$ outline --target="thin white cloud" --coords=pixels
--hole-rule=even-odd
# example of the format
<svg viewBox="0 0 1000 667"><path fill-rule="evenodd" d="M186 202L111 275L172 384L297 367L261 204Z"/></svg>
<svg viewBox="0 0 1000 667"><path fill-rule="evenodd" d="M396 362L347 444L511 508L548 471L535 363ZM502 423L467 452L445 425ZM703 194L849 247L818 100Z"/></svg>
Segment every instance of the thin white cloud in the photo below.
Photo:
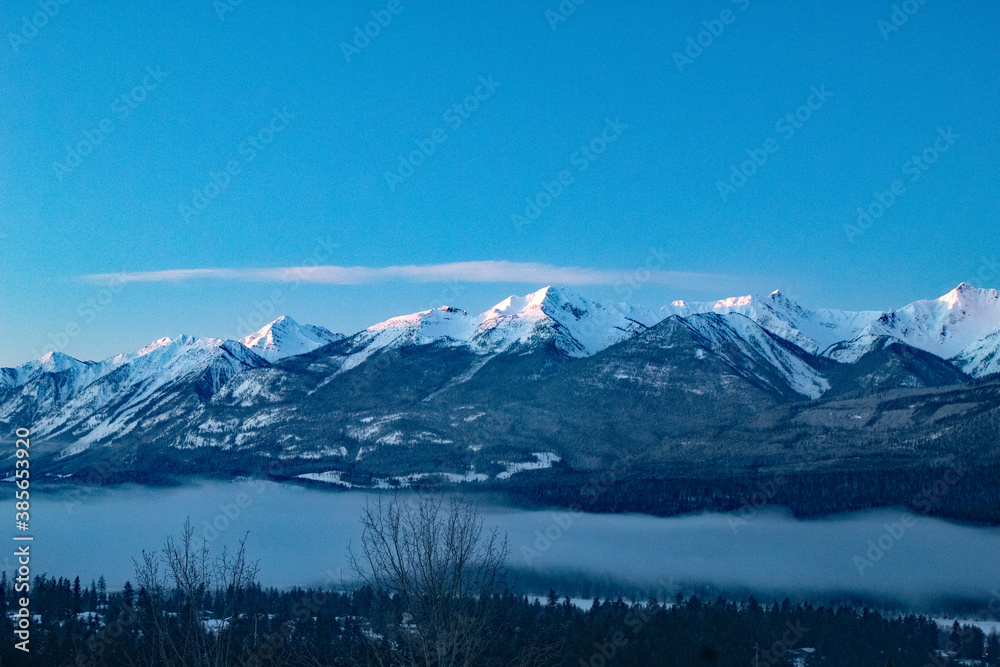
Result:
<svg viewBox="0 0 1000 667"><path fill-rule="evenodd" d="M85 275L80 278L89 283L121 285L135 283L179 282L197 280L218 280L273 283L294 282L340 285L361 285L393 281L406 282L422 282L516 283L570 285L615 285L643 283L683 288L703 289L735 282L739 278L720 274L659 270L640 267L630 270L610 270L555 266L541 263L524 263L504 261L471 261L429 265L407 265L380 267L315 266L272 268L228 269L185 269L143 272L129 272Z"/></svg>

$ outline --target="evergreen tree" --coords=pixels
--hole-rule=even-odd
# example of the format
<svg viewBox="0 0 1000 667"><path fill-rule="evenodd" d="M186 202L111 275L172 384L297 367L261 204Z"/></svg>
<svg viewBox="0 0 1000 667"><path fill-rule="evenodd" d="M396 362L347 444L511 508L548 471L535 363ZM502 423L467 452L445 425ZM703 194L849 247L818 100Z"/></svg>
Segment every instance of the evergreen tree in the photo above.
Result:
<svg viewBox="0 0 1000 667"><path fill-rule="evenodd" d="M122 592L123 606L130 609L132 608L135 596L133 588L130 582L126 581Z"/></svg>
<svg viewBox="0 0 1000 667"><path fill-rule="evenodd" d="M559 603L559 596L551 587L547 597L547 607L551 608L555 608Z"/></svg>
<svg viewBox="0 0 1000 667"><path fill-rule="evenodd" d="M79 614L82 610L82 603L81 586L79 576L77 576L74 581L72 590L73 600L73 614Z"/></svg>

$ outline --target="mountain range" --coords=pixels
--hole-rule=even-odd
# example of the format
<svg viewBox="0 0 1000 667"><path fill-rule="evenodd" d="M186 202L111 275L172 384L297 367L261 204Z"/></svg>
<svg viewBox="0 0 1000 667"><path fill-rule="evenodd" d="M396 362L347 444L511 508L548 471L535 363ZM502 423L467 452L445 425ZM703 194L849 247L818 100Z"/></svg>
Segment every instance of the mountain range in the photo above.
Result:
<svg viewBox="0 0 1000 667"><path fill-rule="evenodd" d="M1000 292L961 284L946 295L887 311L809 310L778 293L694 303L677 301L657 311L625 304L599 304L563 288L547 287L526 296L511 296L478 316L448 306L395 317L348 336L282 317L241 340L190 337L162 338L136 351L98 362L81 361L57 352L0 373L0 427L11 433L20 425L32 428L41 476L111 481L202 474L230 475L263 474L350 486L395 486L430 477L458 482L502 480L531 469L599 470L624 460L630 469L652 475L778 470L793 466L816 468L903 466L953 459L995 462L1000 410Z"/></svg>

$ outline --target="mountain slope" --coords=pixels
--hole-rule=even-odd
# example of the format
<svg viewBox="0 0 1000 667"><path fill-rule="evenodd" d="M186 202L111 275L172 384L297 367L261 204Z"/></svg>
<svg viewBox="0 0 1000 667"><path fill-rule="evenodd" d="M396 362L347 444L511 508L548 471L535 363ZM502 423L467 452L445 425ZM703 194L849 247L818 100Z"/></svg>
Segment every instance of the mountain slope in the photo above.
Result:
<svg viewBox="0 0 1000 667"><path fill-rule="evenodd" d="M783 395L793 396L788 392L816 399L829 389L829 383L816 368L812 366L802 349L790 344L768 331L746 316L736 313L724 315L708 313L687 317L685 322L712 343L713 350L724 356L730 364L771 387Z"/></svg>
<svg viewBox="0 0 1000 667"><path fill-rule="evenodd" d="M852 339L839 342L830 349L829 356L849 364L879 345L882 337L891 337L945 359L957 358L977 342L987 337L1000 327L1000 292L992 289L978 289L962 282L957 288L937 299L917 301L899 309L883 313Z"/></svg>
<svg viewBox="0 0 1000 667"><path fill-rule="evenodd" d="M1000 330L996 330L974 341L956 357L952 361L966 373L974 377L981 378L1000 373Z"/></svg>
<svg viewBox="0 0 1000 667"><path fill-rule="evenodd" d="M790 300L777 290L765 297L752 296L734 297L712 302L692 302L676 301L660 310L663 315L677 314L683 317L705 313L728 314L734 313L744 315L775 335L792 343L812 354L818 354L834 343L855 337L871 322L878 318L882 313L878 311L847 311L830 309L808 310Z"/></svg>
<svg viewBox="0 0 1000 667"><path fill-rule="evenodd" d="M140 431L170 425L189 416L186 412L205 402L227 382L247 369L266 366L266 361L235 341L181 336L175 339L160 339L131 354L117 356L90 367L97 369L97 379L69 395L50 410L38 412L33 419L33 432L39 437L66 443L68 447L67 453L77 452L96 442L106 441L128 434L138 427ZM65 372L44 375L36 380L40 383L60 381ZM34 388L27 384L20 394L27 397Z"/></svg>
<svg viewBox="0 0 1000 667"><path fill-rule="evenodd" d="M972 378L954 365L930 353L910 346L892 337L884 336L872 342L868 351L853 363L835 365L827 373L833 387L827 398L849 395L870 395L895 389L943 387L968 383Z"/></svg>

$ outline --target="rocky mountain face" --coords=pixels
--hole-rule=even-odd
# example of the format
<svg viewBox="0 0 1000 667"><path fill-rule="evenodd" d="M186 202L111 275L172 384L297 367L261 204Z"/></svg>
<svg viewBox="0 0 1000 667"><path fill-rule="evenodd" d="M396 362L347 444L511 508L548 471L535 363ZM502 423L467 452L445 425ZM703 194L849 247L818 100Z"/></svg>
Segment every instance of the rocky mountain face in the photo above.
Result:
<svg viewBox="0 0 1000 667"><path fill-rule="evenodd" d="M1000 421L1000 294L963 285L944 296L883 313L804 309L779 293L704 303L675 302L658 313L624 304L605 306L552 286L523 297L512 296L478 316L450 306L393 318L348 337L282 317L241 341L184 337L160 339L136 352L88 363L55 353L13 369L0 369L0 426L9 431L26 424L34 431L41 474L114 480L202 474L264 474L321 481L342 486L393 486L435 476L452 481L504 480L521 471L556 466L595 471L624 460L631 470L653 475L779 469L790 466L855 467L915 465L957 456L990 462L998 457L995 434Z"/></svg>

